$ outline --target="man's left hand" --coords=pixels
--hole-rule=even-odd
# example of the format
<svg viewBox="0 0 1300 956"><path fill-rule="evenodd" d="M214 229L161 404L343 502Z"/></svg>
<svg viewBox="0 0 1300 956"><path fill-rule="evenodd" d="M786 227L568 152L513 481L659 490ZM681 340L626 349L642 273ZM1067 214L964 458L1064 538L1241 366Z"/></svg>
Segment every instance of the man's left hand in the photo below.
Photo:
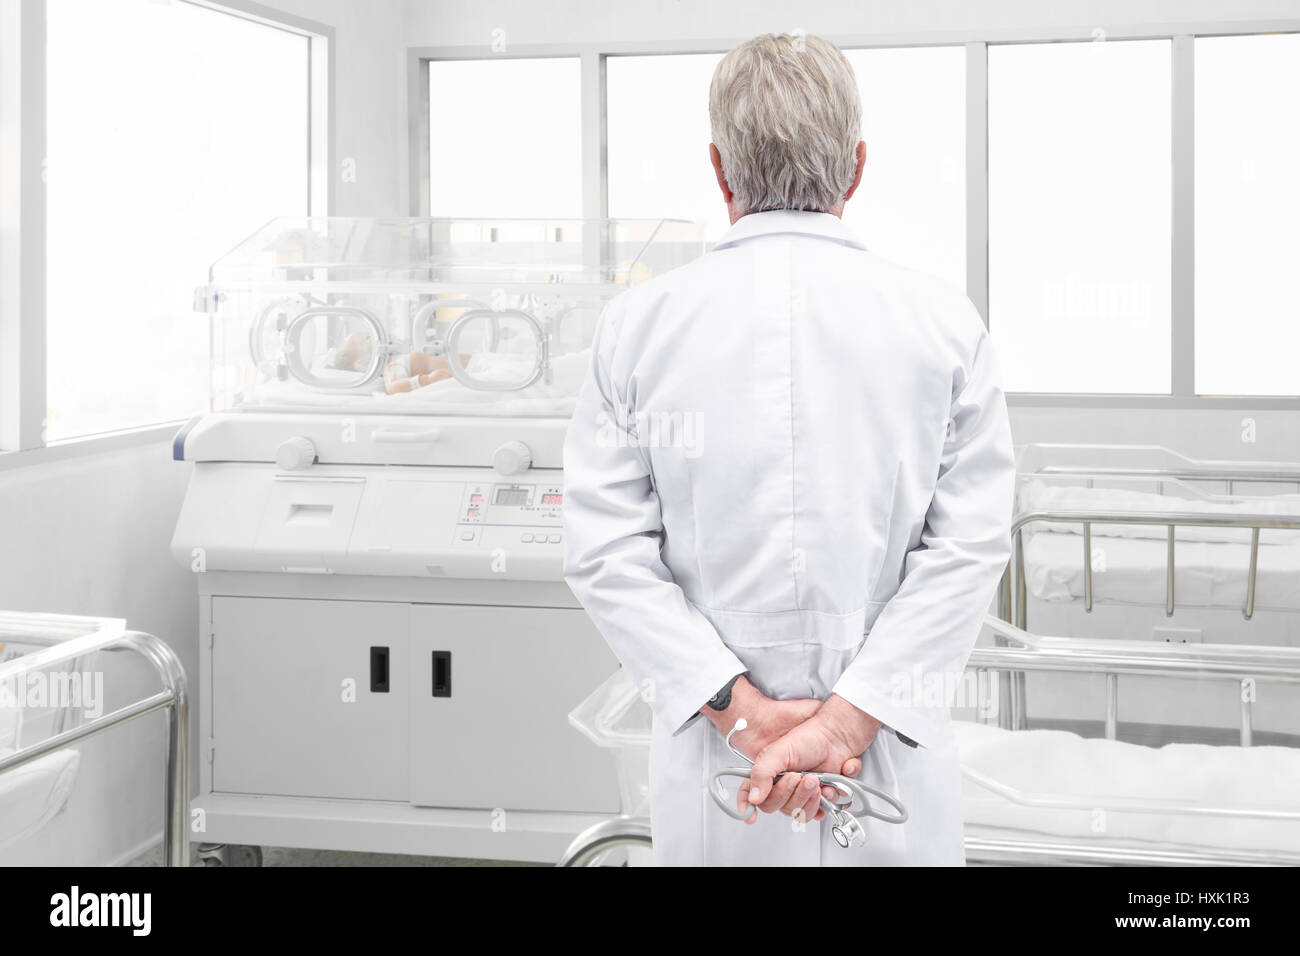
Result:
<svg viewBox="0 0 1300 956"><path fill-rule="evenodd" d="M780 787L774 787L775 778L785 771L831 772L855 778L861 769L861 756L871 744L882 723L834 694L814 715L766 747L758 754L750 773L745 802L767 813L779 811L792 814L803 809L810 820L816 813L807 813L807 807L814 807L819 790L813 785L806 796L801 792L793 799Z"/></svg>

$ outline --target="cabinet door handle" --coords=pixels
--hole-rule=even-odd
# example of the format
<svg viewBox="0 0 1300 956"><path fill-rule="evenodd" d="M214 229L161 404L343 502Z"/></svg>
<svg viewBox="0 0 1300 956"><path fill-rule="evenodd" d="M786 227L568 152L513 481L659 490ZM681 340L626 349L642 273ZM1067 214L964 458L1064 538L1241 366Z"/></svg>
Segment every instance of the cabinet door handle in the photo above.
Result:
<svg viewBox="0 0 1300 956"><path fill-rule="evenodd" d="M432 697L451 697L451 651L432 651Z"/></svg>
<svg viewBox="0 0 1300 956"><path fill-rule="evenodd" d="M389 648L384 646L371 646L370 651L370 691L376 693L389 693Z"/></svg>

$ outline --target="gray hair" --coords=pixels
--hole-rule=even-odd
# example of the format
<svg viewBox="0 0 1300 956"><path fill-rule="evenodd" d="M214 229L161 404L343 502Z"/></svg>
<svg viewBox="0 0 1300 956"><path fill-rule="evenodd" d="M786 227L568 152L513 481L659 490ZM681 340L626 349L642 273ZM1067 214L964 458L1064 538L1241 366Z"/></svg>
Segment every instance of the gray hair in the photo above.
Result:
<svg viewBox="0 0 1300 956"><path fill-rule="evenodd" d="M844 55L830 42L812 35L769 34L756 37L728 53L716 67L710 87L709 110L713 141L721 154L723 171L737 207L744 213L778 209L829 211L841 205L856 173L856 147L861 138L861 103L853 70Z"/></svg>

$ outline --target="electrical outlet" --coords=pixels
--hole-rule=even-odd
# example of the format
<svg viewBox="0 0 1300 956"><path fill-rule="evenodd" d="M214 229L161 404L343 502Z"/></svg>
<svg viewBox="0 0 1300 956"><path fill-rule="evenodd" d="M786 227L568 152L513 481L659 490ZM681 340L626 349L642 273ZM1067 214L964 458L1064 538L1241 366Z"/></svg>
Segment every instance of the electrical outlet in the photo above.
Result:
<svg viewBox="0 0 1300 956"><path fill-rule="evenodd" d="M1153 639L1159 642L1171 644L1198 644L1203 642L1203 634L1200 628L1188 628L1154 627L1153 632Z"/></svg>

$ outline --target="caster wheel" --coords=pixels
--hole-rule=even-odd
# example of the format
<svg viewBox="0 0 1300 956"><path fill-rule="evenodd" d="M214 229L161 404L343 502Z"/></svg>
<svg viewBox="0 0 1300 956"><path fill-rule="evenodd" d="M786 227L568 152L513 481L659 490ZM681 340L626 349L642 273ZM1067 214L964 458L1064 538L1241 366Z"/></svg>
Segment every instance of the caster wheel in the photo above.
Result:
<svg viewBox="0 0 1300 956"><path fill-rule="evenodd" d="M261 867L263 863L263 854L261 848L257 846L228 844L206 844L200 846L198 852L200 865L206 867Z"/></svg>

